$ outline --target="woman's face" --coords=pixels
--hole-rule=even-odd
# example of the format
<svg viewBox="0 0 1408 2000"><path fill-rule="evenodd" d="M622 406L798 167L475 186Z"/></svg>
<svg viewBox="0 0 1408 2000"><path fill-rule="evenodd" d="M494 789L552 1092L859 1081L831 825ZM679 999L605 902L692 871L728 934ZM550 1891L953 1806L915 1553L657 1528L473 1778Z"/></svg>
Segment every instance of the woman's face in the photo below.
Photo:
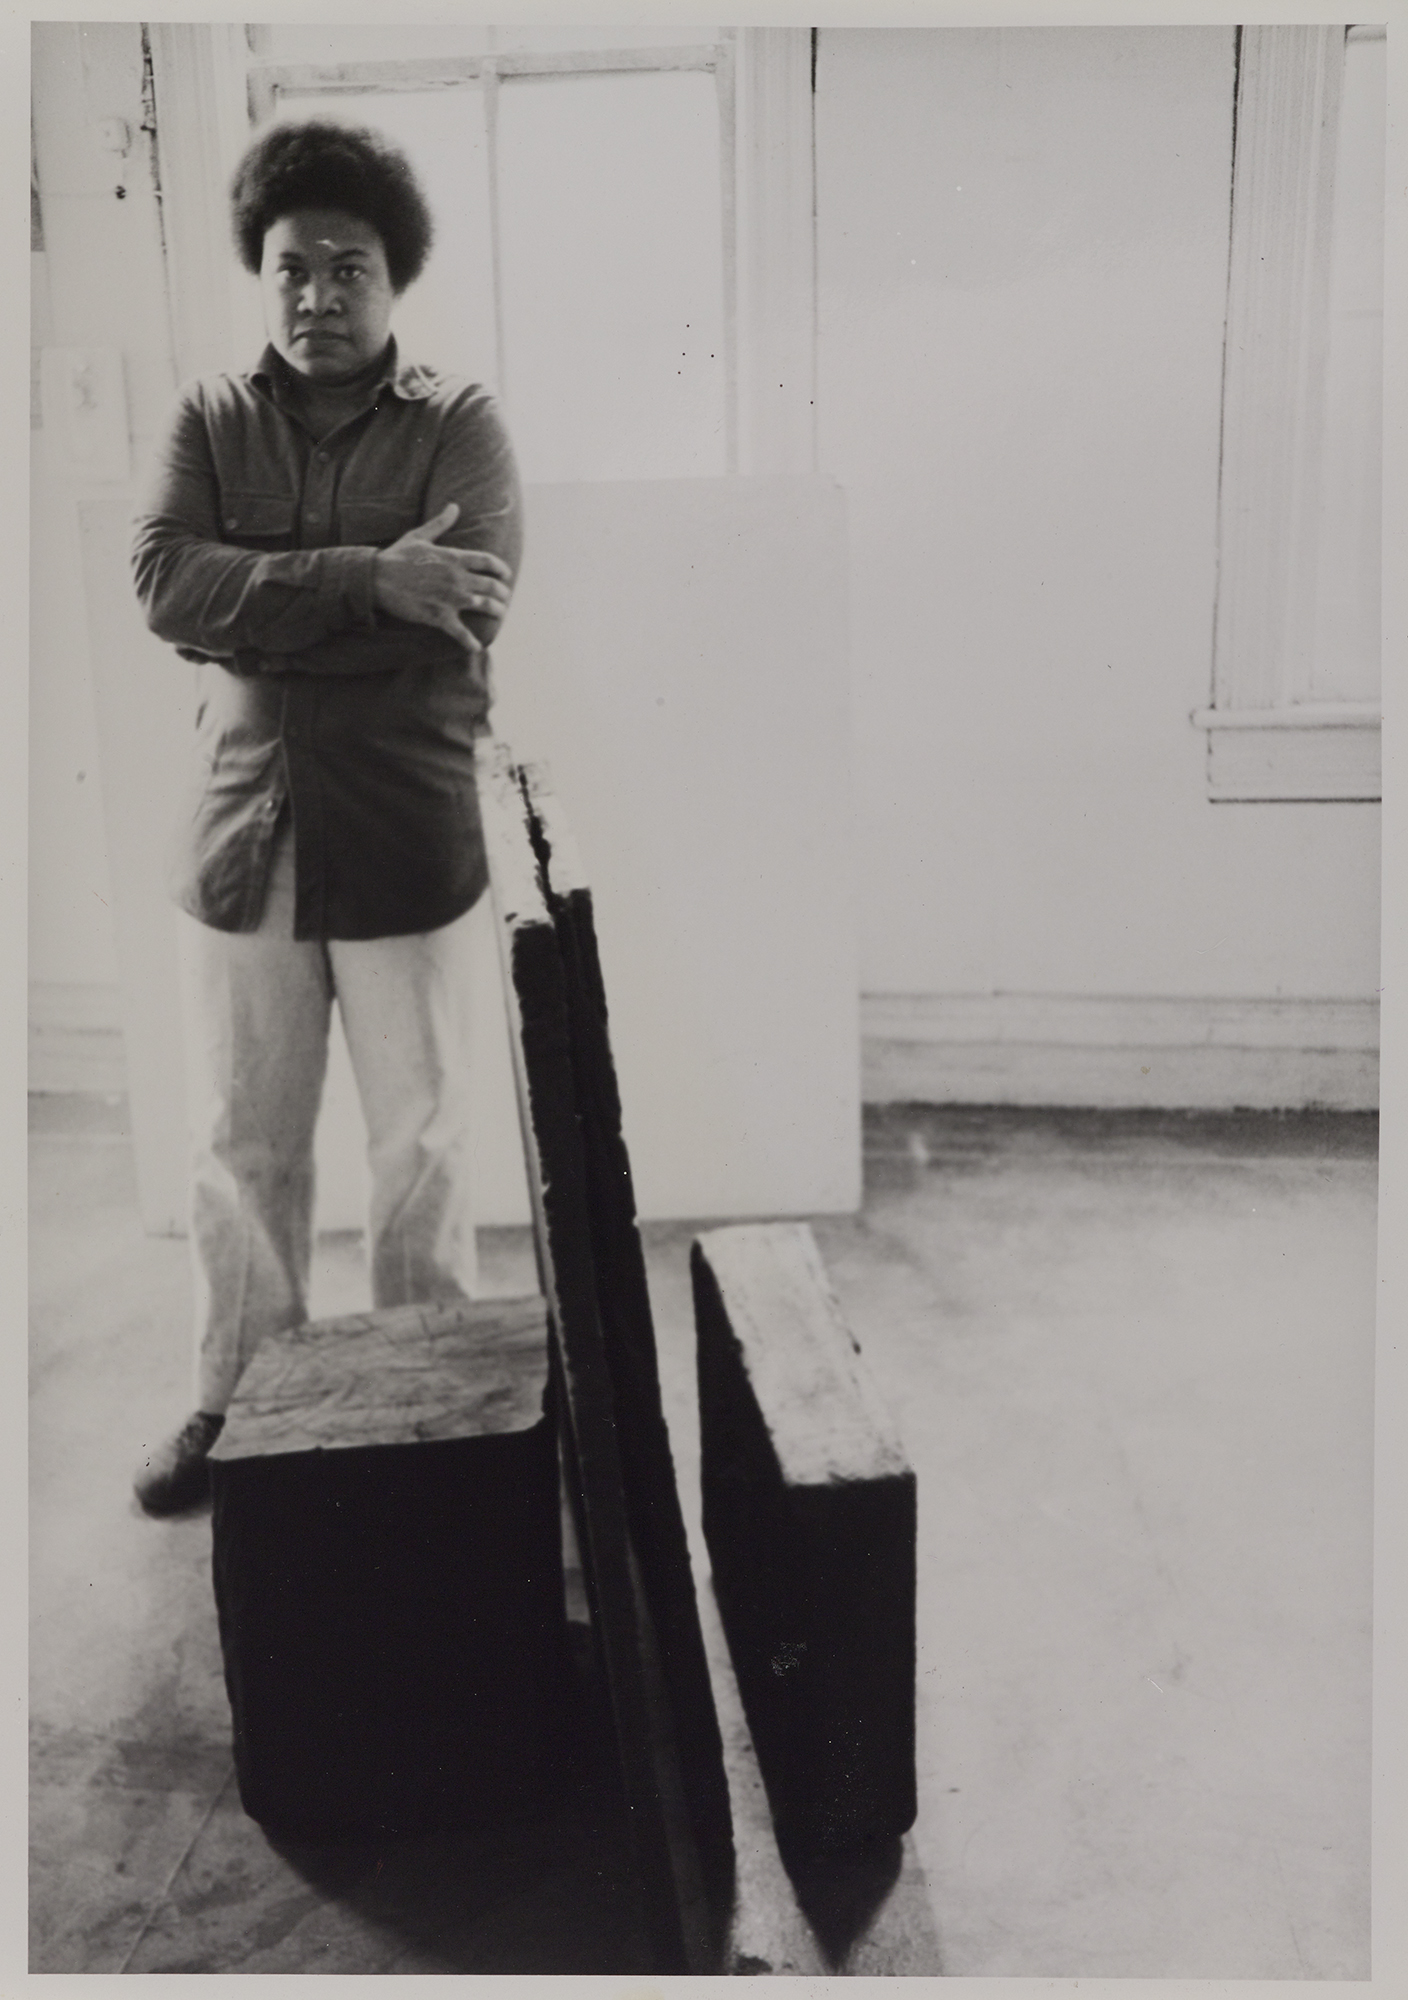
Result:
<svg viewBox="0 0 1408 2000"><path fill-rule="evenodd" d="M267 331L275 348L296 371L315 382L335 384L370 366L386 348L396 296L391 286L382 239L373 225L338 210L296 210L276 220L265 233L260 274Z"/></svg>

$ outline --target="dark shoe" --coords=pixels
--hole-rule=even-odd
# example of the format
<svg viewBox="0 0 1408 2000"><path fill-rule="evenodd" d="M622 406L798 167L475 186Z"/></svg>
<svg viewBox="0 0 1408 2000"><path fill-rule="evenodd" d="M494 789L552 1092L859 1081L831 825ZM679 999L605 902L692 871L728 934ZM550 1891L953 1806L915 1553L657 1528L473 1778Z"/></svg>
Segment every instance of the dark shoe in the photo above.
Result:
<svg viewBox="0 0 1408 2000"><path fill-rule="evenodd" d="M144 1510L152 1516L167 1516L192 1510L210 1496L210 1480L207 1456L224 1426L224 1416L198 1411L188 1420L179 1432L145 1455L134 1481L134 1492Z"/></svg>

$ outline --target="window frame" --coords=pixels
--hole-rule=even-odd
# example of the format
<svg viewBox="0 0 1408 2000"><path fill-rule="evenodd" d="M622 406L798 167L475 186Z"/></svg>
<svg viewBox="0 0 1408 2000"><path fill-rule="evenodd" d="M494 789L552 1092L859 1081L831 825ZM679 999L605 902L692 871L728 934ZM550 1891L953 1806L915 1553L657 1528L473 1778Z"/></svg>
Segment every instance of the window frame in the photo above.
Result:
<svg viewBox="0 0 1408 2000"><path fill-rule="evenodd" d="M1377 801L1380 797L1380 703L1311 701L1309 693L1322 462L1335 168L1344 49L1352 30L1334 26L1243 26L1239 39L1219 503L1219 578L1216 598L1211 702L1191 719L1208 734L1207 793L1213 801Z"/></svg>
<svg viewBox="0 0 1408 2000"><path fill-rule="evenodd" d="M226 24L153 23L150 29L155 103L164 172L163 200L174 357L179 378L245 365L260 338L249 288L239 285L229 252L224 190L251 130L273 114L281 91L359 93L394 88L485 89L492 176L496 95L502 79L685 70L712 72L719 100L725 340L726 471L730 474L796 474L816 471L814 154L811 29L723 27L716 40L693 44L653 43L615 49L510 50L332 63L275 61L262 54L260 29Z"/></svg>

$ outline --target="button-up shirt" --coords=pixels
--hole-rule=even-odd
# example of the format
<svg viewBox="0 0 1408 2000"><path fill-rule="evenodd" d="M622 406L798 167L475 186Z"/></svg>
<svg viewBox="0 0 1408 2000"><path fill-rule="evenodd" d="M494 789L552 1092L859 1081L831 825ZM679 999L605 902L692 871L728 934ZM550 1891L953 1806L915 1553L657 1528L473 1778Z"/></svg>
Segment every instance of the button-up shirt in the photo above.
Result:
<svg viewBox="0 0 1408 2000"><path fill-rule="evenodd" d="M428 931L452 921L478 899L487 878L473 772L473 740L485 723L490 696L487 653L467 653L444 631L382 615L373 604L374 553L455 501L460 513L440 545L493 552L516 573L521 549L520 497L511 451L493 400L485 390L398 360L394 342L361 410L317 440L298 417L294 374L271 346L253 372L196 380L180 394L136 523L133 556L136 589L151 629L201 666L194 775L178 829L173 888L182 907L216 929L245 932L258 926L276 834L291 811L296 873L295 937L356 939ZM468 618L481 641L497 629L493 620Z"/></svg>

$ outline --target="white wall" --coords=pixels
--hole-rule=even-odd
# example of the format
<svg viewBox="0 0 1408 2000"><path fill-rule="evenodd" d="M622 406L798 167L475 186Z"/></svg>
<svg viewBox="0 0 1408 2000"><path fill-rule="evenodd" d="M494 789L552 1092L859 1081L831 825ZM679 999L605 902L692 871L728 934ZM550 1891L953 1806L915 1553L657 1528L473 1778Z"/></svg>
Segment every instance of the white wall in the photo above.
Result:
<svg viewBox="0 0 1408 2000"><path fill-rule="evenodd" d="M1234 45L1232 29L1054 29L822 30L817 89L820 432L821 466L846 488L851 526L864 991L926 997L989 993L1373 999L1377 981L1378 808L1359 804L1209 805L1204 790L1204 738L1188 717L1210 694L1222 346L1227 274Z"/></svg>
<svg viewBox="0 0 1408 2000"><path fill-rule="evenodd" d="M819 432L822 470L847 490L850 572L867 1094L1111 1102L1373 1102L1379 811L1366 805L1209 805L1203 780L1204 738L1187 720L1209 693L1233 76L1231 29L822 30L818 72ZM154 212L139 134L119 204L97 121L141 116L138 28L42 27L35 99L52 302L41 340L123 346L136 452L169 392L171 373ZM36 433L33 977L43 983L110 983L115 976L93 752L91 679L75 578L77 495ZM1139 1035L1167 1051L1219 1040L1229 1052L1219 1072L1151 1066ZM1284 1049L1249 1087L1239 1049ZM1306 1051L1329 1035L1346 1062L1314 1071ZM1079 1073L1039 1047L1085 1048ZM1120 997L1188 1004L1119 1013ZM1239 999L1236 1019L1202 1005ZM1035 1014L1025 996L1064 996ZM1089 1049L1118 1049L1113 1069Z"/></svg>
<svg viewBox="0 0 1408 2000"><path fill-rule="evenodd" d="M116 462L85 462L71 450L69 401L47 399L39 454L33 587L37 606L30 676L37 689L33 777L56 792L98 742L113 933L65 929L60 914L81 906L106 869L96 842L80 844L53 799L37 799L31 878L39 951L31 965L32 989L45 1002L69 992L86 939L87 979L102 987L116 969L122 993L125 1058L143 1210L150 1226L180 1213L183 1202L163 1195L152 1159L185 1157L173 914L163 888L170 825L167 784L190 736L191 676L143 628L128 581L126 552L134 470L149 447L174 387L160 219L144 118L142 42L138 23L36 23L33 66L35 147L42 201L49 316L46 337L58 349L94 350L99 422L109 419L120 450ZM92 1009L59 1005L58 1016L80 1017L85 1034L95 1024ZM117 357L112 379L97 364L105 353ZM80 1077L94 1067L79 1055Z"/></svg>
<svg viewBox="0 0 1408 2000"><path fill-rule="evenodd" d="M31 259L32 337L36 347L118 347L123 355L130 429L138 449L150 436L171 385L159 236L141 125L142 57L139 26L131 24L44 23L36 27L33 69L35 142L42 190L44 250ZM37 983L112 983L118 976L84 595L77 503L84 493L125 490L120 481L96 486L80 477L67 459L52 413L31 435L31 883L30 976ZM125 158L103 147L101 124L118 116L126 121L133 143Z"/></svg>
<svg viewBox="0 0 1408 2000"><path fill-rule="evenodd" d="M495 650L496 730L521 759L547 763L591 884L637 1203L644 1217L777 1215L854 1209L860 1202L859 1037L849 802L844 499L824 479L748 477L607 482L527 487L527 550L512 615Z"/></svg>
<svg viewBox="0 0 1408 2000"><path fill-rule="evenodd" d="M849 899L844 509L836 489L822 480L653 479L529 489L529 563L499 667L507 732L516 754L550 757L599 897L603 950L639 1204L645 1216L802 1213L855 1207L860 1195L857 988ZM183 1210L184 1164L173 920L164 885L174 771L183 762L191 675L141 625L126 569L128 485L74 480L59 465L60 505L78 554L68 573L50 562L38 589L68 595L87 614L71 624L76 655L86 624L88 681L104 766L107 848L118 889L117 954L142 1211L150 1228L176 1228ZM73 296L55 319L56 341L119 345L133 377L169 376L164 277L153 251L149 166L139 138L125 199L116 200L98 135L105 119L140 121L141 45L136 27L89 45L89 31L67 25L40 36L40 189L56 189L52 271ZM491 1004L480 1024L480 1218L526 1220L521 1163ZM335 1062L319 1137L320 1221L345 1226L358 1219L360 1136L343 1065ZM104 238L108 201L146 230L123 248L139 272L132 299ZM173 161L187 158L167 121L167 241L175 240ZM139 454L151 431L149 396L131 409ZM73 749L62 715L50 713L55 760ZM116 291L127 311L95 323L95 300Z"/></svg>
<svg viewBox="0 0 1408 2000"><path fill-rule="evenodd" d="M112 916L112 896L102 824L101 776L81 593L59 585L78 574L81 560L73 501L49 461L48 441L41 429L33 433L30 487L31 565L30 845L32 872L29 918L30 977L41 984L115 984L118 975Z"/></svg>

